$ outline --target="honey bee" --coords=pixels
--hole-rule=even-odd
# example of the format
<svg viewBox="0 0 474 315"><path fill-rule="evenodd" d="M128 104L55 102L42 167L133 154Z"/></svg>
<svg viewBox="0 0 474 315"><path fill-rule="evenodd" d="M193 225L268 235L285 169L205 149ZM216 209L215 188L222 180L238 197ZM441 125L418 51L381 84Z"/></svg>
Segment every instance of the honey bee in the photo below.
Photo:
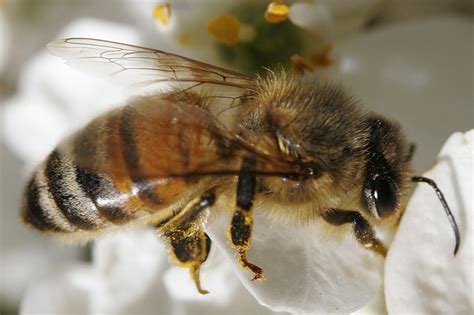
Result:
<svg viewBox="0 0 474 315"><path fill-rule="evenodd" d="M92 239L101 234L133 224L153 224L168 245L171 258L180 266L188 268L199 292L208 293L200 285L199 269L210 251L211 241L204 231L205 224L218 211L232 211L228 236L242 267L252 271L254 280L263 279L263 270L247 260L247 251L251 243L253 223L252 214L256 203L276 215L306 222L322 220L334 226L351 226L355 237L362 246L384 256L387 250L376 235L374 226L395 226L399 220L410 194L410 182L426 182L434 188L444 208L455 233L455 254L459 246L460 238L456 223L441 192L431 179L414 176L411 167L413 148L406 140L398 124L374 113L363 112L356 100L337 84L317 81L282 71L270 72L264 77L253 77L157 50L102 40L83 38L70 38L49 43L48 48L52 53L67 60L72 66L96 70L135 87L151 88L154 92L133 98L123 107L103 114L60 144L36 170L26 188L21 217L24 223L45 233L73 240Z"/></svg>

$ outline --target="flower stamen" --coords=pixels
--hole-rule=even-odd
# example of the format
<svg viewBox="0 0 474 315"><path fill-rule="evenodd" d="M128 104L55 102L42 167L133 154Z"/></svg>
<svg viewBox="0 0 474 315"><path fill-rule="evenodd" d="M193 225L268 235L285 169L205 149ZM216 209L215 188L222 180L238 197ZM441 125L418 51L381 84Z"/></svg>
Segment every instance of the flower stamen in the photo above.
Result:
<svg viewBox="0 0 474 315"><path fill-rule="evenodd" d="M270 23L279 23L284 21L288 18L289 12L289 7L281 1L282 0L278 1L274 0L276 1L271 2L267 8L267 9L264 15L265 20Z"/></svg>
<svg viewBox="0 0 474 315"><path fill-rule="evenodd" d="M158 21L164 25L168 25L170 21L171 13L170 3L159 3L154 7L153 12L153 18Z"/></svg>

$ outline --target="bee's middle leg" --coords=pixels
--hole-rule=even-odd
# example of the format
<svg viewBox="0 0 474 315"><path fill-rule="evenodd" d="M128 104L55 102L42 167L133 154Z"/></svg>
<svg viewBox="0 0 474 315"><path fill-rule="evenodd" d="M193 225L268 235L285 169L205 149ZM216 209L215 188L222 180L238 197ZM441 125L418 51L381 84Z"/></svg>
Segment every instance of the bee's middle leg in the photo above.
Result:
<svg viewBox="0 0 474 315"><path fill-rule="evenodd" d="M237 207L233 215L230 229L228 233L229 238L237 251L240 263L243 268L247 268L253 272L254 276L252 280L259 280L263 279L263 269L251 263L247 259L247 251L250 245L253 226L253 203L256 187L256 176L250 173L254 166L254 160L250 158L246 158L243 162L242 169L243 173L239 177L237 185L236 203Z"/></svg>
<svg viewBox="0 0 474 315"><path fill-rule="evenodd" d="M202 294L208 294L207 290L202 289L200 282L200 270L201 264L205 262L208 256L211 246L211 241L207 234L202 229L202 222L206 219L207 215L206 210L214 204L215 198L213 192L207 192L201 197L191 201L178 215L159 228L159 232L166 240L169 246L169 254L172 259L178 266L188 268L192 279L194 280L198 291Z"/></svg>
<svg viewBox="0 0 474 315"><path fill-rule="evenodd" d="M356 211L347 211L333 209L323 214L323 219L327 222L335 226L339 226L347 224L352 224L353 226L355 236L359 243L363 246L385 257L387 253L387 249L380 240L376 237L374 229L360 213Z"/></svg>

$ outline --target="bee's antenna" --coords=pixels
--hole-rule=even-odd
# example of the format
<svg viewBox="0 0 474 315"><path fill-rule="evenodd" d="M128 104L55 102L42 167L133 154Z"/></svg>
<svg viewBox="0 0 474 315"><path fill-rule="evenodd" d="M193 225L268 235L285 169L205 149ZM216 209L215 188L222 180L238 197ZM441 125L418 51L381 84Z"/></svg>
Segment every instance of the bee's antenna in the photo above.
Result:
<svg viewBox="0 0 474 315"><path fill-rule="evenodd" d="M415 182L422 182L426 183L432 187L435 191L444 209L455 235L455 242L456 242L454 251L454 255L456 255L460 245L460 236L458 227L454 217L451 211L443 194L434 181L428 178L419 176L414 176L416 177L412 177L412 181Z"/></svg>

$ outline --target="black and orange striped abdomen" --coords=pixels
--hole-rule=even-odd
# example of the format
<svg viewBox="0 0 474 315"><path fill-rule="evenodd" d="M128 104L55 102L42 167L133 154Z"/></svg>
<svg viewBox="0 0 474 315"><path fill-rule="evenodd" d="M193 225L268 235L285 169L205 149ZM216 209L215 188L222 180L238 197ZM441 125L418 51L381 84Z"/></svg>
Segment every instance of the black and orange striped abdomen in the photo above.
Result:
<svg viewBox="0 0 474 315"><path fill-rule="evenodd" d="M222 169L224 163L233 163L239 161L222 161L219 151L223 145L215 136L210 127L211 121L206 111L193 104L181 104L167 101L157 97L147 97L136 100L127 106L110 112L96 119L53 151L35 173L26 188L22 217L25 223L43 231L92 236L96 232L101 232L131 222L138 221L160 223L174 216L187 201L197 196L212 185L212 178L208 176L195 176L198 172Z"/></svg>

